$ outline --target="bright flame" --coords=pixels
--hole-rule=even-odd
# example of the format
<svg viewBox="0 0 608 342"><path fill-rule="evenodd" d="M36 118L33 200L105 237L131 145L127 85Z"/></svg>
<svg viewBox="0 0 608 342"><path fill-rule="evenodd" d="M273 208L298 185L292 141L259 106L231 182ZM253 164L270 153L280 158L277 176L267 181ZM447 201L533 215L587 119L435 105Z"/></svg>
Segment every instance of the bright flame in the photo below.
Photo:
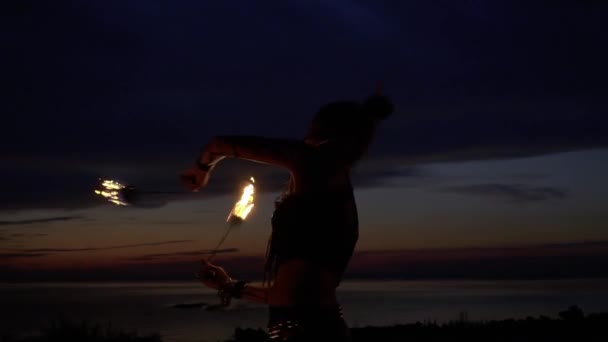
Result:
<svg viewBox="0 0 608 342"><path fill-rule="evenodd" d="M101 184L103 188L102 190L94 190L95 194L99 195L105 198L110 202L120 206L125 206L129 204L123 200L120 195L121 195L120 191L126 187L124 185L118 182L111 180L103 180Z"/></svg>
<svg viewBox="0 0 608 342"><path fill-rule="evenodd" d="M254 183L254 179L252 176L248 185L243 188L242 194L239 201L235 205L228 218L228 221L230 221L231 217L235 217L241 220L245 220L253 208L254 204L254 196L255 190Z"/></svg>

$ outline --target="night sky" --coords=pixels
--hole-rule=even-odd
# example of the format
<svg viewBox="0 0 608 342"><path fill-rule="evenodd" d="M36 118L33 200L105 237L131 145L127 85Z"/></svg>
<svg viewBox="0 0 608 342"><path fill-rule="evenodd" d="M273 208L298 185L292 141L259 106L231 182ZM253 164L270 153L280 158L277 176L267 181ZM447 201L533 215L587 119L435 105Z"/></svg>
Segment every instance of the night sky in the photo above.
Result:
<svg viewBox="0 0 608 342"><path fill-rule="evenodd" d="M0 6L2 13L0 175L0 280L191 279L198 261L224 233L226 217L243 181L254 175L260 192L252 217L230 236L216 262L237 274L261 275L274 200L289 177L285 171L245 161L223 161L213 174L209 188L188 195L178 182L179 172L192 164L200 148L216 134L242 134L301 139L312 116L323 103L339 100L362 100L373 92L376 81L382 79L397 111L381 125L371 150L353 172L360 215L360 240L347 275L354 277L549 277L608 276L608 47L608 4L604 1L450 1L245 1L30 1L4 0ZM184 194L147 196L135 207L113 207L92 194L99 177L116 179L146 189L184 192Z"/></svg>

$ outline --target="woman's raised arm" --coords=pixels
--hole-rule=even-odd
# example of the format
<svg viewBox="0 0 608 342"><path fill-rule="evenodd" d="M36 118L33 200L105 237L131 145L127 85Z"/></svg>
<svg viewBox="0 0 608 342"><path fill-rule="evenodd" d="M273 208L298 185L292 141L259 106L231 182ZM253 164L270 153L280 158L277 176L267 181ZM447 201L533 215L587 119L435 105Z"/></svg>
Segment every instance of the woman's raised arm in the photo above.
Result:
<svg viewBox="0 0 608 342"><path fill-rule="evenodd" d="M227 157L238 158L281 167L288 169L293 174L297 173L299 166L305 159L305 154L312 149L310 146L301 141L276 138L268 138L253 136L217 136L202 148L200 155L197 157L195 166L182 172L180 177L183 184L191 191L196 191L207 184L210 174L217 163Z"/></svg>
<svg viewBox="0 0 608 342"><path fill-rule="evenodd" d="M217 136L204 146L197 161L201 165L213 165L226 157L238 158L266 164L278 166L293 171L297 166L303 160L304 154L309 148L304 142L297 140L251 136Z"/></svg>

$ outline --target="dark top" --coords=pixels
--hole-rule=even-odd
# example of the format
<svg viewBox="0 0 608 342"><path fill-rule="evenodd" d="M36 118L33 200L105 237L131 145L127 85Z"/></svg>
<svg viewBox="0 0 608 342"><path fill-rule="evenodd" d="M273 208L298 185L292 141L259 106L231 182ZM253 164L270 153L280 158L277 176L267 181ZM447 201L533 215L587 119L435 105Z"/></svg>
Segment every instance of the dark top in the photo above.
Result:
<svg viewBox="0 0 608 342"><path fill-rule="evenodd" d="M277 202L275 211L272 218L272 234L271 251L276 257L277 266L283 261L292 258L302 258L312 263L336 273L340 279L351 257L358 239L358 223L356 206L352 188L350 186L342 191L322 192L293 195L289 195Z"/></svg>

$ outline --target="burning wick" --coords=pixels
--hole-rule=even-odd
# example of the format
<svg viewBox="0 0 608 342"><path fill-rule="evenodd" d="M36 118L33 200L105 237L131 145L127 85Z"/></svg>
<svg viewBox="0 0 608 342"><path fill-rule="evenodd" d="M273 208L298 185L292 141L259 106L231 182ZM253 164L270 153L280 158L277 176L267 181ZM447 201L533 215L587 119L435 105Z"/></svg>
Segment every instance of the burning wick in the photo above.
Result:
<svg viewBox="0 0 608 342"><path fill-rule="evenodd" d="M130 186L126 186L116 181L112 180L104 180L100 179L102 190L97 190L99 189L94 190L95 194L99 195L105 198L110 202L119 206L126 206L130 204L125 197L126 193L134 189Z"/></svg>
<svg viewBox="0 0 608 342"><path fill-rule="evenodd" d="M116 205L121 206L138 205L138 203L141 199L143 194L144 196L159 195L191 195L189 193L170 191L148 190L141 190L132 185L124 185L117 181L111 180L106 180L99 178L101 189L94 190L94 193L105 198L110 202Z"/></svg>
<svg viewBox="0 0 608 342"><path fill-rule="evenodd" d="M225 233L207 259L208 263L215 257L216 253L226 239L230 232L232 227L242 224L254 207L255 181L253 177L251 177L248 185L243 188L240 199L236 202L227 219L228 227Z"/></svg>
<svg viewBox="0 0 608 342"><path fill-rule="evenodd" d="M254 197L255 189L254 185L255 181L253 177L251 177L248 185L243 188L242 194L238 202L236 202L227 219L227 222L231 225L237 225L243 222L249 214L253 208L254 204Z"/></svg>
<svg viewBox="0 0 608 342"><path fill-rule="evenodd" d="M227 219L228 227L225 233L216 246L211 252L209 256L206 260L208 264L215 256L220 247L226 239L234 226L239 225L245 220L252 210L254 205L254 192L255 194L254 178L251 177L248 185L243 188L240 199L236 202ZM217 307L227 307L230 303L230 297L220 296L222 302ZM201 275L205 277L215 278L215 271L211 270L206 275Z"/></svg>

